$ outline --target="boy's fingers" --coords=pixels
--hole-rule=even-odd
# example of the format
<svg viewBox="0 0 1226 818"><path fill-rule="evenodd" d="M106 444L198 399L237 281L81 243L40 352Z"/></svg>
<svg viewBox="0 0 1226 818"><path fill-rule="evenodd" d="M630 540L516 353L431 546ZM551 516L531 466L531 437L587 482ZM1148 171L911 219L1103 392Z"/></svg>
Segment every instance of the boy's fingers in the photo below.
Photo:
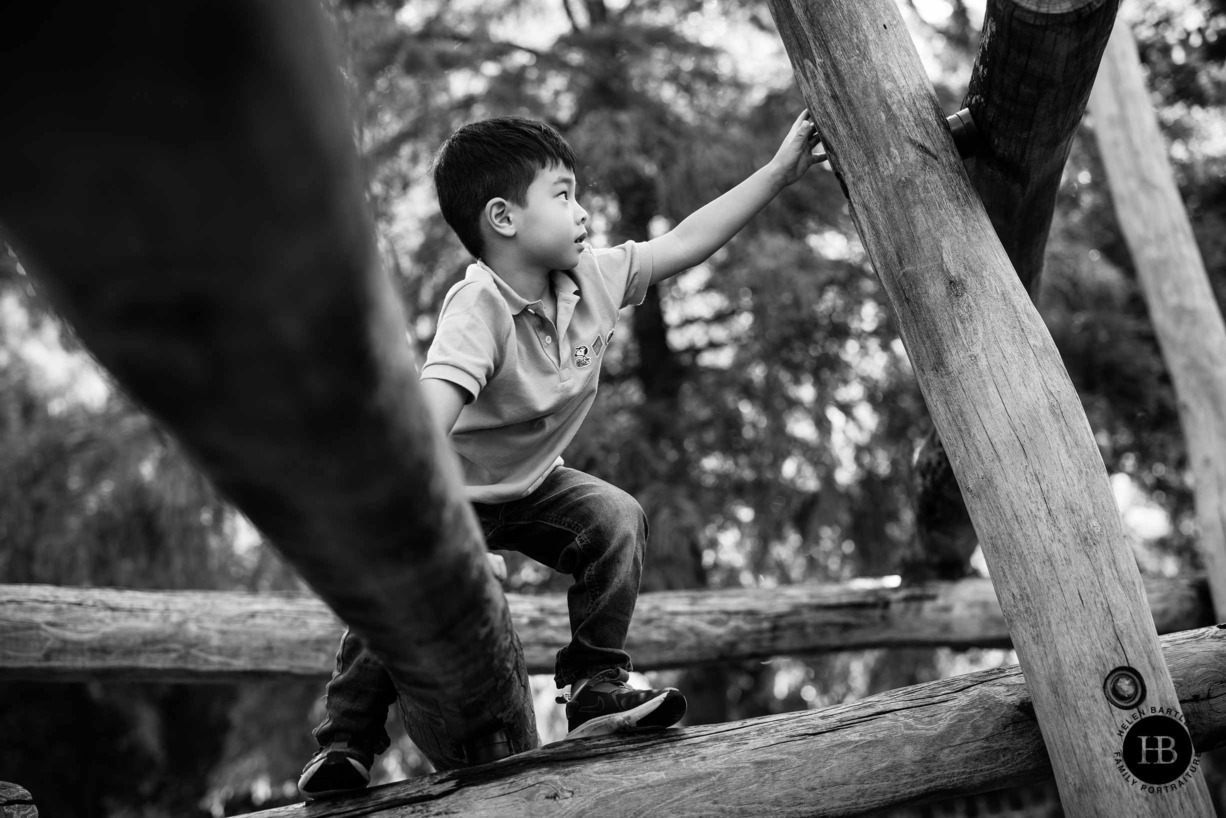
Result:
<svg viewBox="0 0 1226 818"><path fill-rule="evenodd" d="M806 109L801 112L793 126L797 131L803 131L806 127L808 128L807 139L812 142L816 143L821 141L821 136L817 128L816 122L812 120L809 110Z"/></svg>

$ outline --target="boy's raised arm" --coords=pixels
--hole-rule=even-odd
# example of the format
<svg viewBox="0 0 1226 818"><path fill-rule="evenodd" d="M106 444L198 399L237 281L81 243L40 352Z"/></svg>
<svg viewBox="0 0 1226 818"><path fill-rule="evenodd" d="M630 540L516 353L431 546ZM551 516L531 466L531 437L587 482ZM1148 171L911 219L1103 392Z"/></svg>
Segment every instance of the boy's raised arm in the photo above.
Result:
<svg viewBox="0 0 1226 818"><path fill-rule="evenodd" d="M653 260L652 284L666 279L705 260L729 240L784 187L796 181L815 163L825 160L825 154L818 151L819 135L806 109L797 118L776 154L769 162L738 185L696 211L665 234L650 241Z"/></svg>

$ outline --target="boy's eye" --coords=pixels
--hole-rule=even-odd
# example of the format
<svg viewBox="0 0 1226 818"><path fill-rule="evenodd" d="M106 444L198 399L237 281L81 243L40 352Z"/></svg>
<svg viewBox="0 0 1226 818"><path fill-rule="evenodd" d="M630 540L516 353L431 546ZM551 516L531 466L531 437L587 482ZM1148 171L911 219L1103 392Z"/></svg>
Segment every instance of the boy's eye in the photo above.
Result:
<svg viewBox="0 0 1226 818"><path fill-rule="evenodd" d="M563 190L559 192L559 195L563 197L568 199L569 197L568 191Z"/></svg>

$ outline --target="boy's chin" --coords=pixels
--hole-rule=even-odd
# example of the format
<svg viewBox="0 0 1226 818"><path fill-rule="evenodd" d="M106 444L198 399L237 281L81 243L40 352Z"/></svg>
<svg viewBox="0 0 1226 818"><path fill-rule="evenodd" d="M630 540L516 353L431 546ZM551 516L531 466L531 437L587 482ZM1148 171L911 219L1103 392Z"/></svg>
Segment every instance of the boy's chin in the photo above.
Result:
<svg viewBox="0 0 1226 818"><path fill-rule="evenodd" d="M575 252L565 254L557 259L558 265L555 269L566 270L574 269L578 264L583 247L582 245L576 245Z"/></svg>

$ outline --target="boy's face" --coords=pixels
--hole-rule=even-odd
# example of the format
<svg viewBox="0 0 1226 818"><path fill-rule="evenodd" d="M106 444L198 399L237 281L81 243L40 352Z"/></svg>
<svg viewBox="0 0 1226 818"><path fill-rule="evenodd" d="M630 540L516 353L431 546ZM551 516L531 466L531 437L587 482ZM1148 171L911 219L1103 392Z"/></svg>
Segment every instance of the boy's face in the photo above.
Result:
<svg viewBox="0 0 1226 818"><path fill-rule="evenodd" d="M576 179L572 171L560 164L539 171L529 188L523 206L510 204L517 222L516 237L526 260L544 270L569 270L575 267L587 238L586 225L589 214L575 200Z"/></svg>

